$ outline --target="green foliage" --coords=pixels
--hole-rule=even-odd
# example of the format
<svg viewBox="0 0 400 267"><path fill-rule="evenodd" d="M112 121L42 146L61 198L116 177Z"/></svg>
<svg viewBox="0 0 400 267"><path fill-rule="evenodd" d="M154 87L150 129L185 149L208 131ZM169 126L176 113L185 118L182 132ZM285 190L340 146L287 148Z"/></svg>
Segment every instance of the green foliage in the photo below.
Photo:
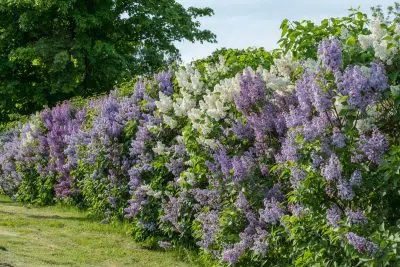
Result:
<svg viewBox="0 0 400 267"><path fill-rule="evenodd" d="M17 200L23 203L28 203L40 206L54 204L54 190L53 188L55 180L55 177L51 175L44 177L38 175L34 169L29 171L25 171L25 178L18 189L17 196ZM37 177L41 177L38 180Z"/></svg>
<svg viewBox="0 0 400 267"><path fill-rule="evenodd" d="M200 29L200 24L196 19L203 16L210 16L214 12L209 8L185 8L174 0L142 1L109 1L92 0L22 1L0 1L0 122L18 119L20 115L26 115L47 105L51 106L60 101L77 95L88 96L111 90L119 82L129 80L134 75L149 74L163 67L168 63L179 59L179 52L173 43L181 40L215 42L215 35L209 31Z"/></svg>
<svg viewBox="0 0 400 267"><path fill-rule="evenodd" d="M204 71L207 65L216 64L220 62L221 56L225 62L225 66L229 68L229 72L227 73L227 77L231 77L235 75L246 67L250 67L256 69L261 66L265 69L269 69L273 62L273 57L271 53L262 48L233 49L222 48L215 51L209 56L203 59L198 60L194 62L197 68Z"/></svg>
<svg viewBox="0 0 400 267"><path fill-rule="evenodd" d="M283 20L280 27L281 31L281 37L279 41L280 49L277 49L276 52L286 54L290 51L295 59L302 59L311 58L316 59L317 53L317 44L324 39L329 37L338 36L342 34L348 34L347 38L349 45L354 45L359 34L364 34L368 32L367 25L368 20L367 15L356 9L350 9L350 15L340 18L330 18L322 20L319 25L309 20L295 21L292 22L287 19Z"/></svg>

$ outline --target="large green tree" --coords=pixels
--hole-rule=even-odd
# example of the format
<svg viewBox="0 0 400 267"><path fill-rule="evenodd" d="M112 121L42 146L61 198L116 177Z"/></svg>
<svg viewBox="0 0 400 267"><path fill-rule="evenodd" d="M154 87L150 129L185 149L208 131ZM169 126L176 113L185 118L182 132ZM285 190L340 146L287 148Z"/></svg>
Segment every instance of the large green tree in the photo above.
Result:
<svg viewBox="0 0 400 267"><path fill-rule="evenodd" d="M215 35L209 31L201 29L197 17L210 16L214 13L210 8L185 8L174 0L0 0L0 121L12 120L15 115L28 114L43 107L76 95L87 96L110 90L116 83L129 79L134 75L151 73L161 68L171 61L179 59L179 52L174 44L181 40L215 42Z"/></svg>

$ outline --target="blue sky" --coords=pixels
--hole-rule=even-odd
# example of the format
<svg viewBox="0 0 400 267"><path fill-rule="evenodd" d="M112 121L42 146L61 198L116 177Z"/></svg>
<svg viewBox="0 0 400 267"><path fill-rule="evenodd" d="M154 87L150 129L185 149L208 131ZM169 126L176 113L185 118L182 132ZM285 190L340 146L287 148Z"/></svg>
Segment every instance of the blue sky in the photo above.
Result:
<svg viewBox="0 0 400 267"><path fill-rule="evenodd" d="M218 44L205 44L184 42L177 45L181 52L183 61L188 62L194 59L205 57L218 48L225 47L230 48L263 47L269 50L276 48L280 33L279 28L281 21L286 18L293 20L309 19L315 21L319 21L327 17L334 17L346 15L349 8L360 6L362 10L368 12L371 6L381 5L385 7L393 3L396 0L176 0L186 7L192 6L201 7L207 6L213 8L215 13L213 17L200 19L204 28L212 30L217 36Z"/></svg>

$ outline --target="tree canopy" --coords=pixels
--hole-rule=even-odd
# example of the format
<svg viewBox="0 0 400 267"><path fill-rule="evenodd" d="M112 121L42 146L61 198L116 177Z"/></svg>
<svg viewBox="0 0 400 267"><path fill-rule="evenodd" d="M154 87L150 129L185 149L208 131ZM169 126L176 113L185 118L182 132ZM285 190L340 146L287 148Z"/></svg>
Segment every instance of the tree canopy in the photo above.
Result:
<svg viewBox="0 0 400 267"><path fill-rule="evenodd" d="M110 90L116 83L130 79L132 76L152 73L172 61L179 59L179 52L175 45L176 41L184 40L206 42L215 42L215 36L211 31L202 29L197 17L212 16L213 10L209 8L185 8L174 0L19 0L1 0L0 5L0 120L4 121L11 120L16 116L30 113L47 105L52 106L57 102L73 96L89 96Z"/></svg>

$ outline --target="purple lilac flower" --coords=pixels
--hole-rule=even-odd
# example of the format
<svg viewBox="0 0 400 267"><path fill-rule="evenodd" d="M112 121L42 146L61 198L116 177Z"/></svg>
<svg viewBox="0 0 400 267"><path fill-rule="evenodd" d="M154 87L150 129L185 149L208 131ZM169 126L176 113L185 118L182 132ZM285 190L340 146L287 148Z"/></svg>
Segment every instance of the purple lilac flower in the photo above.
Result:
<svg viewBox="0 0 400 267"><path fill-rule="evenodd" d="M379 251L379 247L374 243L370 241L369 241L365 238L358 235L352 232L348 232L347 234L346 232L346 238L349 243L350 244L360 253L362 254L367 253L371 256L374 256Z"/></svg>
<svg viewBox="0 0 400 267"><path fill-rule="evenodd" d="M311 153L312 165L313 169L317 169L323 162L323 157L318 154L314 152Z"/></svg>
<svg viewBox="0 0 400 267"><path fill-rule="evenodd" d="M313 75L309 73L305 73L302 78L297 81L296 84L296 95L298 100L299 106L304 113L308 115L311 113L312 106L312 102L310 92L310 84L314 82L314 77Z"/></svg>
<svg viewBox="0 0 400 267"><path fill-rule="evenodd" d="M382 158L384 153L387 151L388 147L388 142L386 137L376 128L374 128L371 136L369 138L365 135L361 135L358 143L358 147L361 152L372 162L376 164L378 164L382 162Z"/></svg>
<svg viewBox="0 0 400 267"><path fill-rule="evenodd" d="M298 145L296 141L296 138L299 132L299 130L296 130L292 131L291 130L283 140L281 144L281 150L280 154L278 154L276 158L277 162L294 161L295 163L298 159L298 154L297 149Z"/></svg>
<svg viewBox="0 0 400 267"><path fill-rule="evenodd" d="M311 121L305 123L304 125L303 134L306 141L312 141L314 140L323 134L329 125L329 118L327 114L328 113L322 113L318 116L313 117Z"/></svg>
<svg viewBox="0 0 400 267"><path fill-rule="evenodd" d="M309 86L308 90L311 95L312 103L316 110L320 113L322 113L328 110L331 106L332 102L331 98L328 94L324 92L318 83L317 79L314 77L312 81L308 86Z"/></svg>
<svg viewBox="0 0 400 267"><path fill-rule="evenodd" d="M349 95L348 101L349 105L354 108L364 109L369 103L369 83L368 78L363 75L360 66L355 66L353 67L348 67L343 74L342 81L338 83L339 89L343 95Z"/></svg>
<svg viewBox="0 0 400 267"><path fill-rule="evenodd" d="M127 218L135 218L140 211L142 210L143 206L147 205L148 204L148 200L146 200L146 196L147 196L145 191L140 189L141 188L138 188L133 191L130 191L130 194L135 196L134 197L136 198L128 200L129 205L128 207L124 209L126 219Z"/></svg>
<svg viewBox="0 0 400 267"><path fill-rule="evenodd" d="M335 72L339 70L342 64L342 53L340 45L340 41L336 38L332 38L334 39L326 39L320 42L318 48L318 54L319 58L322 62L323 65L328 71Z"/></svg>
<svg viewBox="0 0 400 267"><path fill-rule="evenodd" d="M173 88L172 79L173 75L171 71L162 71L155 75L155 78L158 83L159 83L161 91L162 92L166 95L169 96L173 94Z"/></svg>
<svg viewBox="0 0 400 267"><path fill-rule="evenodd" d="M297 188L300 184L306 177L307 176L305 172L304 171L300 169L295 167L291 167L291 176L290 180L291 184L294 188Z"/></svg>
<svg viewBox="0 0 400 267"><path fill-rule="evenodd" d="M238 196L235 203L235 207L243 211L244 211L248 210L249 206L249 204L243 192L240 192L238 195Z"/></svg>
<svg viewBox="0 0 400 267"><path fill-rule="evenodd" d="M261 219L267 223L276 224L281 221L280 220L284 214L283 209L282 209L279 204L281 204L273 198L274 199L268 199L264 200L264 209L263 209L259 211L260 217Z"/></svg>
<svg viewBox="0 0 400 267"><path fill-rule="evenodd" d="M232 163L227 154L226 150L225 149L221 149L214 155L216 162L218 162L221 168L222 173L227 177L230 175L230 171L232 168Z"/></svg>
<svg viewBox="0 0 400 267"><path fill-rule="evenodd" d="M348 95L348 99L347 101L350 107L365 110L366 107L374 103L380 99L384 91L384 90L388 88L388 80L384 70L384 68L381 64L373 63L370 70L370 74L365 74L362 69L358 66L354 66L348 67L342 75L338 79L338 87L340 92L344 95Z"/></svg>
<svg viewBox="0 0 400 267"><path fill-rule="evenodd" d="M233 174L235 181L235 182L239 182L245 180L249 174L254 164L254 160L251 154L252 153L245 153L244 155L240 156L234 156L232 159L232 164Z"/></svg>
<svg viewBox="0 0 400 267"><path fill-rule="evenodd" d="M299 216L303 215L305 211L304 205L303 207L301 204L290 204L288 207L289 211L293 214L292 215L300 217Z"/></svg>
<svg viewBox="0 0 400 267"><path fill-rule="evenodd" d="M307 113L299 107L295 108L291 108L289 112L290 113L285 113L284 118L285 116L285 120L287 127L292 128L303 125L308 122L308 116L309 114Z"/></svg>
<svg viewBox="0 0 400 267"><path fill-rule="evenodd" d="M195 188L190 191L193 195L196 201L203 206L207 206L217 208L219 205L221 200L220 196L220 192L218 190L214 190L204 189Z"/></svg>
<svg viewBox="0 0 400 267"><path fill-rule="evenodd" d="M253 240L252 244L253 243L252 247L250 248L256 255L263 256L267 253L268 247L268 245L265 240L269 235L267 231L258 227L256 227L256 232L254 235Z"/></svg>
<svg viewBox="0 0 400 267"><path fill-rule="evenodd" d="M251 72L248 68L244 74L240 76L240 87L241 89L239 93L235 98L235 103L239 111L245 114L249 114L252 110L253 106L259 103L263 104L266 100L266 92L265 83L262 78L261 74L257 73L254 77Z"/></svg>
<svg viewBox="0 0 400 267"><path fill-rule="evenodd" d="M238 123L234 123L231 128L232 132L240 139L249 139L254 136L253 129L247 124L249 123L244 124L240 122L236 122Z"/></svg>
<svg viewBox="0 0 400 267"><path fill-rule="evenodd" d="M373 62L371 65L371 74L369 82L370 82L370 86L375 89L376 89L378 94L382 93L383 90L388 88L388 78L386 75L386 73L384 65L379 63Z"/></svg>
<svg viewBox="0 0 400 267"><path fill-rule="evenodd" d="M249 124L252 128L254 132L257 142L263 142L266 134L275 132L279 132L275 127L276 124L277 110L275 106L271 104L265 104L261 112L252 112L247 115L247 120Z"/></svg>
<svg viewBox="0 0 400 267"><path fill-rule="evenodd" d="M283 113L277 112L275 115L273 120L274 120L275 129L279 136L281 136L281 137L285 135L288 129L286 123L286 119Z"/></svg>
<svg viewBox="0 0 400 267"><path fill-rule="evenodd" d="M329 225L334 226L332 227L336 227L338 226L337 224L340 219L341 221L341 218L343 214L339 207L335 204L334 204L327 210L326 215L327 213L327 218Z"/></svg>
<svg viewBox="0 0 400 267"><path fill-rule="evenodd" d="M347 209L345 213L348 218L349 222L352 224L367 224L368 221L364 214L362 210L358 208L356 211L355 211L348 209Z"/></svg>
<svg viewBox="0 0 400 267"><path fill-rule="evenodd" d="M151 161L153 160L152 154L148 153L146 149L146 143L152 139L153 137L149 131L149 127L159 124L161 120L160 118L145 113L141 115L140 125L136 133L136 138L132 141L131 146L129 151L133 164L128 173L130 178L129 185L130 190L129 192L133 199L128 200L129 206L124 209L127 218L135 218L139 213L149 202L147 199L147 192L140 187L143 183L142 178L142 173L151 171L152 169ZM136 88L134 95L134 98L138 100L142 99L145 95L145 88L143 82L138 82Z"/></svg>
<svg viewBox="0 0 400 267"><path fill-rule="evenodd" d="M200 213L197 219L202 223L202 227L203 231L202 240L198 242L198 245L204 249L207 249L214 241L214 239L217 234L219 230L219 221L218 212L214 210L211 211L207 213Z"/></svg>
<svg viewBox="0 0 400 267"><path fill-rule="evenodd" d="M177 232L182 232L182 227L179 221L179 217L184 204L183 194L182 194L177 197L171 197L170 195L169 199L163 202L162 207L164 214L161 219L164 222L168 222L172 224Z"/></svg>
<svg viewBox="0 0 400 267"><path fill-rule="evenodd" d="M183 172L186 168L185 162L184 158L171 158L170 161L165 164L165 165L168 169L175 177L179 177L181 172Z"/></svg>
<svg viewBox="0 0 400 267"><path fill-rule="evenodd" d="M345 147L346 143L346 136L343 134L341 132L338 128L334 128L332 138L332 144L338 148L341 148Z"/></svg>
<svg viewBox="0 0 400 267"><path fill-rule="evenodd" d="M260 169L261 173L264 177L268 177L269 173L269 170L268 165L264 164L260 164Z"/></svg>
<svg viewBox="0 0 400 267"><path fill-rule="evenodd" d="M269 200L274 199L280 202L284 200L285 198L284 194L282 192L282 185L279 183L275 183L271 188L266 191L264 196L265 200Z"/></svg>
<svg viewBox="0 0 400 267"><path fill-rule="evenodd" d="M241 256L242 256L246 248L246 245L242 242L241 242L234 245L233 248L224 250L222 253L222 259L226 262L233 265L237 263L240 257Z"/></svg>
<svg viewBox="0 0 400 267"><path fill-rule="evenodd" d="M349 181L342 179L341 178L338 182L337 187L338 191L338 195L341 199L346 200L351 200L354 198L355 194L351 185Z"/></svg>
<svg viewBox="0 0 400 267"><path fill-rule="evenodd" d="M66 161L66 155L64 151L67 147L67 137L78 130L81 123L75 116L77 113L70 103L66 102L50 110L48 109L43 112L41 118L47 130L46 141L48 145L50 159L47 168L48 171L59 174L59 178L55 187L56 197L67 197L74 193L71 188L72 184L72 178L69 173L68 165ZM80 119L83 116L79 116Z"/></svg>
<svg viewBox="0 0 400 267"><path fill-rule="evenodd" d="M362 175L360 170L355 170L352 174L351 176L350 183L353 186L360 186L361 184L362 179Z"/></svg>
<svg viewBox="0 0 400 267"><path fill-rule="evenodd" d="M340 161L336 155L337 154L332 154L329 159L328 163L322 168L322 175L329 181L333 181L338 180L341 178L342 168Z"/></svg>

